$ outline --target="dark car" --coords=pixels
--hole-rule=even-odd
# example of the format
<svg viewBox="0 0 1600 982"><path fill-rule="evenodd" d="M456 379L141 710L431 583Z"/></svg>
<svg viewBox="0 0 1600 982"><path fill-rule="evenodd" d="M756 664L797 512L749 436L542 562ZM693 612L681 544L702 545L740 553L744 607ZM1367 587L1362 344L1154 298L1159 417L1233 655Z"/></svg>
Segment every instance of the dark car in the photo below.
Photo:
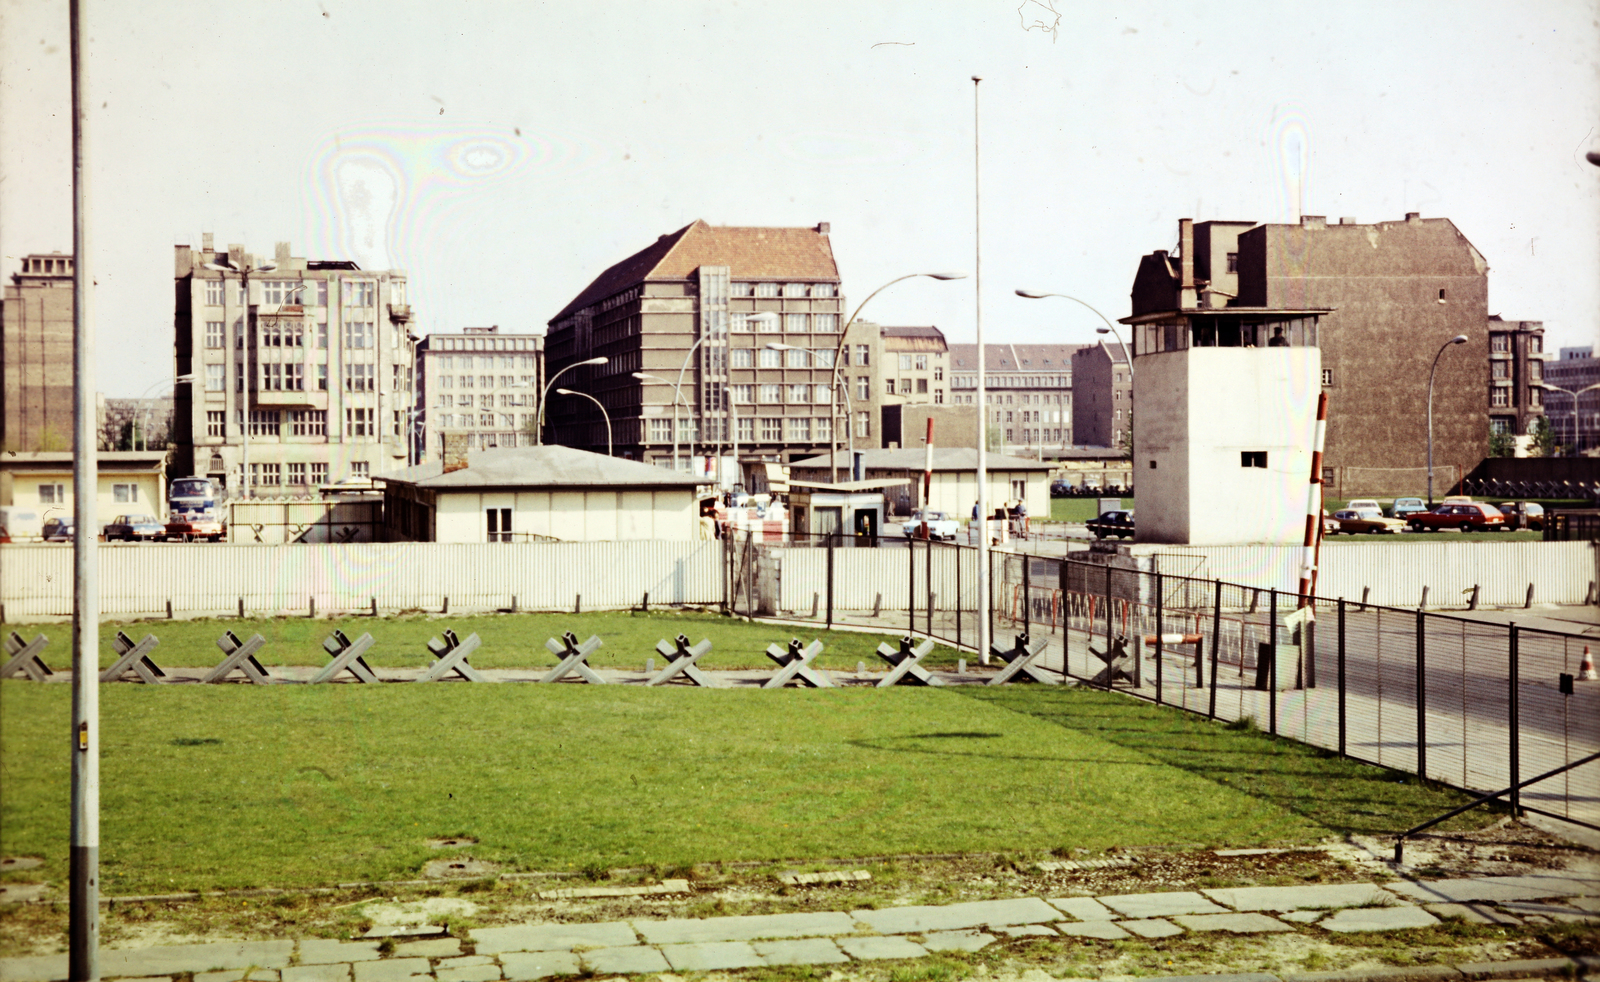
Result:
<svg viewBox="0 0 1600 982"><path fill-rule="evenodd" d="M1056 479L1050 484L1050 491L1051 497L1066 497L1070 495L1073 487L1066 480Z"/></svg>
<svg viewBox="0 0 1600 982"><path fill-rule="evenodd" d="M1455 529L1466 531L1504 531L1509 530L1504 517L1494 506L1479 502L1441 504L1432 511L1412 514L1406 521L1413 532Z"/></svg>
<svg viewBox="0 0 1600 982"><path fill-rule="evenodd" d="M1132 538L1135 530L1133 511L1107 511L1086 524L1086 528L1098 538L1103 539L1109 536L1115 536L1119 538Z"/></svg>
<svg viewBox="0 0 1600 982"><path fill-rule="evenodd" d="M74 540L75 525L73 519L67 518L51 518L46 521L41 530L42 539L47 542L70 542Z"/></svg>
<svg viewBox="0 0 1600 982"><path fill-rule="evenodd" d="M1394 502L1389 512L1392 517L1404 520L1413 514L1428 511L1428 506L1420 497L1397 497Z"/></svg>
<svg viewBox="0 0 1600 982"><path fill-rule="evenodd" d="M1507 527L1513 530L1522 529L1543 530L1545 526L1545 512L1543 506L1535 502L1508 502L1500 505L1499 509L1505 517Z"/></svg>
<svg viewBox="0 0 1600 982"><path fill-rule="evenodd" d="M165 525L157 520L154 516L146 514L127 514L118 516L104 527L104 536L106 541L152 541L165 538Z"/></svg>

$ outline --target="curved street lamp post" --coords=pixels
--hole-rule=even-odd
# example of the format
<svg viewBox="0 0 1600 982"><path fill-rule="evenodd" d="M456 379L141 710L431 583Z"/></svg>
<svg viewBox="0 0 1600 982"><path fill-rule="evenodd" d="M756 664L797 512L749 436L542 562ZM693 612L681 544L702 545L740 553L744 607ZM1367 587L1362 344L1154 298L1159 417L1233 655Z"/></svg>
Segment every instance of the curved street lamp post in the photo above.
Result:
<svg viewBox="0 0 1600 982"><path fill-rule="evenodd" d="M1573 455L1582 455L1581 434L1581 415L1579 409L1579 397L1587 392L1600 389L1600 383L1593 384L1576 391L1549 384L1541 381L1535 387L1551 391L1561 392L1572 397L1572 410L1574 427L1573 442Z"/></svg>
<svg viewBox="0 0 1600 982"><path fill-rule="evenodd" d="M573 396L580 396L588 399L599 408L606 423L608 448L607 456L613 456L612 426L609 415L600 401L590 394L570 389L561 388L556 390L557 394Z"/></svg>
<svg viewBox="0 0 1600 982"><path fill-rule="evenodd" d="M178 385L192 383L195 377L193 374L185 373L168 380L157 382L150 386L140 395L141 401L153 390L160 386L165 386L169 384L174 388ZM143 410L143 417L139 432L139 440L134 441L136 448L142 442L144 451L148 451L148 431L150 412L150 406L145 406Z"/></svg>
<svg viewBox="0 0 1600 982"><path fill-rule="evenodd" d="M575 368L590 365L599 365L608 363L609 358L601 356L577 362L567 366L552 376L544 387L540 394L535 427L536 445L542 445L542 433L543 419L548 394L555 381L563 374Z"/></svg>
<svg viewBox="0 0 1600 982"><path fill-rule="evenodd" d="M1439 359L1447 347L1454 345L1466 343L1469 338L1464 334L1460 334L1445 342L1438 350L1430 368L1427 403L1427 463L1428 503L1431 509L1433 502L1434 471L1433 460L1433 397L1435 373Z"/></svg>

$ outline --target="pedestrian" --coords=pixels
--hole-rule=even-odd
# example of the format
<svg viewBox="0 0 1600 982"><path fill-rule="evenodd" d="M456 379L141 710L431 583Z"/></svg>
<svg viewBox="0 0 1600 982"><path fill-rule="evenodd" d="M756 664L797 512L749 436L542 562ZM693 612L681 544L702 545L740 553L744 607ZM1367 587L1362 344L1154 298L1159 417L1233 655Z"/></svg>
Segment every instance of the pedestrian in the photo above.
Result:
<svg viewBox="0 0 1600 982"><path fill-rule="evenodd" d="M1019 521L1021 534L1024 538L1029 534L1029 519L1025 501L1019 500L1016 509L1016 514Z"/></svg>

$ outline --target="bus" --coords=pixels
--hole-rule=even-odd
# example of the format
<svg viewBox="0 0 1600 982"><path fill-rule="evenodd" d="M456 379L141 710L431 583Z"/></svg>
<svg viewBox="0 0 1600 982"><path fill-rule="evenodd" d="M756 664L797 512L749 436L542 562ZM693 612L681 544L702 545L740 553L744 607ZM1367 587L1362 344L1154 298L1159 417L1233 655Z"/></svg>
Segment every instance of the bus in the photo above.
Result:
<svg viewBox="0 0 1600 982"><path fill-rule="evenodd" d="M218 489L215 481L205 477L191 476L175 479L170 483L168 497L169 513L166 525L166 539L187 542L202 538L214 542L220 541L225 531L218 504Z"/></svg>

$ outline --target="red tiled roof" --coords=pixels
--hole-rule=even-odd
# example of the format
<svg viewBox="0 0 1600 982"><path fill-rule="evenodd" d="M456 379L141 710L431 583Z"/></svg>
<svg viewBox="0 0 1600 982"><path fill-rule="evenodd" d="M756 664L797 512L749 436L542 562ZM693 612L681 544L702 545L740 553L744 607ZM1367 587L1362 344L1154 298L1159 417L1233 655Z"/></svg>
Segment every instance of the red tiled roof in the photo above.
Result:
<svg viewBox="0 0 1600 982"><path fill-rule="evenodd" d="M639 282L684 279L701 266L728 266L734 280L839 281L839 276L828 236L812 228L713 227L699 219L684 228L663 236L653 244L605 270L550 322L557 322L574 311L601 301Z"/></svg>

